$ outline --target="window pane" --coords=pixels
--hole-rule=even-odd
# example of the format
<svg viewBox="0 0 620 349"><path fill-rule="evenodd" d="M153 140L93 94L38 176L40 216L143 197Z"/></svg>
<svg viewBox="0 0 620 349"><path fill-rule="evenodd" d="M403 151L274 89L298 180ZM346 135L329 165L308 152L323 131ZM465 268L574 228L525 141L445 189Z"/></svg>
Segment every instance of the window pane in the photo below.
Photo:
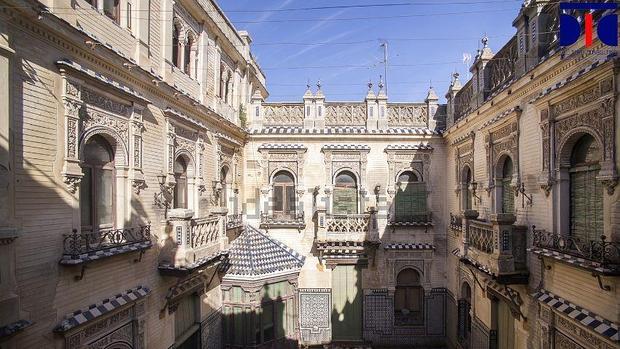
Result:
<svg viewBox="0 0 620 349"><path fill-rule="evenodd" d="M97 175L95 179L96 185L96 200L97 224L100 226L113 226L113 206L114 194L113 190L114 186L114 180L113 171L105 169L105 170L98 171Z"/></svg>
<svg viewBox="0 0 620 349"><path fill-rule="evenodd" d="M281 183L290 184L294 183L294 180L292 176L287 172L278 172L274 177L274 183Z"/></svg>
<svg viewBox="0 0 620 349"><path fill-rule="evenodd" d="M104 12L108 17L116 21L118 21L118 12L119 0L104 0L104 7L103 5Z"/></svg>
<svg viewBox="0 0 620 349"><path fill-rule="evenodd" d="M283 187L281 186L275 186L274 189L274 198L273 196L274 204L274 211L282 212L283 210Z"/></svg>
<svg viewBox="0 0 620 349"><path fill-rule="evenodd" d="M411 171L406 171L399 176L398 181L399 182L417 182L418 180L417 176Z"/></svg>
<svg viewBox="0 0 620 349"><path fill-rule="evenodd" d="M354 175L349 172L343 172L339 174L338 173L337 179L336 177L335 184L336 186L347 187L356 187L356 181Z"/></svg>
<svg viewBox="0 0 620 349"><path fill-rule="evenodd" d="M273 318L274 304L270 303L262 306L262 320L263 336L264 342L266 342L274 339L274 327Z"/></svg>
<svg viewBox="0 0 620 349"><path fill-rule="evenodd" d="M286 213L293 214L295 213L295 187L293 186L287 186L286 189L286 200L287 202Z"/></svg>
<svg viewBox="0 0 620 349"><path fill-rule="evenodd" d="M88 167L84 167L83 170L84 175L80 183L80 200L81 222L81 226L91 226L92 224L92 169Z"/></svg>
<svg viewBox="0 0 620 349"><path fill-rule="evenodd" d="M176 179L176 183L174 191L174 208L187 208L187 200L186 202L187 194L187 179L183 176L178 176Z"/></svg>

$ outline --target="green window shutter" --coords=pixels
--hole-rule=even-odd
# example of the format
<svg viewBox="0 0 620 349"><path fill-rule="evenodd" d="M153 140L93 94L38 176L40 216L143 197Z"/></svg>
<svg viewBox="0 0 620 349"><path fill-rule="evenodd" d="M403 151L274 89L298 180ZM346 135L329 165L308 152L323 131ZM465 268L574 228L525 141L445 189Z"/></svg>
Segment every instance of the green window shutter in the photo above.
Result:
<svg viewBox="0 0 620 349"><path fill-rule="evenodd" d="M422 182L411 182L407 183L403 183L396 193L395 202L395 217L397 222L409 222L416 221L427 214L426 191L426 184Z"/></svg>
<svg viewBox="0 0 620 349"><path fill-rule="evenodd" d="M514 192L511 187L511 178L503 178L501 184L502 188L502 213L514 213Z"/></svg>
<svg viewBox="0 0 620 349"><path fill-rule="evenodd" d="M514 349L514 318L511 313L509 307L506 303L502 301L498 301L497 304L498 310L497 333L498 349Z"/></svg>
<svg viewBox="0 0 620 349"><path fill-rule="evenodd" d="M333 303L332 320L333 336L334 340L357 340L362 339L362 302L361 279L361 271L358 266L350 265L338 265L332 272L332 295Z"/></svg>
<svg viewBox="0 0 620 349"><path fill-rule="evenodd" d="M599 240L601 235L603 235L603 188L600 182L596 178L599 169L588 169L571 172L570 177L570 230L571 236L578 239L582 242L586 242L590 240Z"/></svg>
<svg viewBox="0 0 620 349"><path fill-rule="evenodd" d="M357 188L334 188L333 197L333 214L357 214Z"/></svg>

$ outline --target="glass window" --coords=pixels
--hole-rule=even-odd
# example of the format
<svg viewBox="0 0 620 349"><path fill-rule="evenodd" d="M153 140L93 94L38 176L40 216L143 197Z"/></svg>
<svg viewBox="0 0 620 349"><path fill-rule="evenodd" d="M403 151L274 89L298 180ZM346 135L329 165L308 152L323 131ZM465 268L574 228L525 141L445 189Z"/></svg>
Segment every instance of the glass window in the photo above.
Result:
<svg viewBox="0 0 620 349"><path fill-rule="evenodd" d="M83 229L89 230L91 229L95 230L113 227L114 219L114 200L115 192L114 157L109 143L101 136L96 135L89 139L84 146L82 163L83 177L80 186L80 206L82 225Z"/></svg>
<svg viewBox="0 0 620 349"><path fill-rule="evenodd" d="M398 178L396 185L397 192L395 198L395 205L394 209L396 222L423 222L427 220L426 193L426 186L424 182L419 181L418 176L412 171L404 171Z"/></svg>
<svg viewBox="0 0 620 349"><path fill-rule="evenodd" d="M191 54L194 44L194 39L192 35L189 35L186 42L184 52L184 71L187 75L191 74L192 69Z"/></svg>
<svg viewBox="0 0 620 349"><path fill-rule="evenodd" d="M181 66L180 61L181 43L180 38L180 29L178 25L174 23L173 27L172 48L172 62L176 67L180 67Z"/></svg>
<svg viewBox="0 0 620 349"><path fill-rule="evenodd" d="M409 268L401 271L397 276L397 282L395 294L395 323L398 325L406 325L423 324L423 305L424 291L420 284L420 275L416 270Z"/></svg>
<svg viewBox="0 0 620 349"><path fill-rule="evenodd" d="M227 186L228 178L227 180L228 169L227 167L223 167L220 172L220 182L222 189L221 188L220 201L220 206L223 207L227 207Z"/></svg>
<svg viewBox="0 0 620 349"><path fill-rule="evenodd" d="M174 173L176 184L174 190L174 208L188 208L187 203L187 166L186 161L180 156L175 160L174 167Z"/></svg>
<svg viewBox="0 0 620 349"><path fill-rule="evenodd" d="M127 3L127 28L131 29L132 24L131 17L132 14L131 9L131 3Z"/></svg>
<svg viewBox="0 0 620 349"><path fill-rule="evenodd" d="M119 23L120 15L120 5L119 7L120 0L104 0L103 7L104 12L106 16L107 16L113 20L117 23Z"/></svg>
<svg viewBox="0 0 620 349"><path fill-rule="evenodd" d="M286 171L280 171L274 176L273 183L273 210L275 218L290 219L295 218L295 183L292 175Z"/></svg>
<svg viewBox="0 0 620 349"><path fill-rule="evenodd" d="M358 214L358 195L356 178L350 171L343 171L336 176L333 197L333 214Z"/></svg>
<svg viewBox="0 0 620 349"><path fill-rule="evenodd" d="M603 233L603 187L600 182L596 178L600 169L601 150L593 137L589 135L583 135L576 143L571 154L570 181L570 234L575 238L579 239L581 243L592 240L599 240Z"/></svg>
<svg viewBox="0 0 620 349"><path fill-rule="evenodd" d="M470 187L472 182L472 178L471 171L469 167L465 167L464 171L463 180L462 185L463 183L463 209L465 210L472 209L472 194L470 190Z"/></svg>

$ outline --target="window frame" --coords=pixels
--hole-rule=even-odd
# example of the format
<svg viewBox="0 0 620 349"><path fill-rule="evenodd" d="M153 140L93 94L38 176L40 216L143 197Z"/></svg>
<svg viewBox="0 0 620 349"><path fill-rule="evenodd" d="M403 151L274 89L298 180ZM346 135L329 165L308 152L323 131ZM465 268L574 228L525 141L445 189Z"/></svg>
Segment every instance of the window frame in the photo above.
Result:
<svg viewBox="0 0 620 349"><path fill-rule="evenodd" d="M400 172L397 176L395 186L396 192L394 198L394 215L393 222L403 223L415 221L418 216L426 216L428 213L428 208L426 184L423 177L416 171L412 169L407 169ZM403 196L408 197L410 206L412 207L410 214L403 216L399 215L398 200L403 200ZM416 179L413 181L407 181L405 182L400 180L405 174L411 174ZM406 189L411 185L420 188L409 188L413 190L406 193ZM405 189L402 189L403 183L405 183ZM421 196L422 200L420 201L416 200ZM412 210L415 206L419 210ZM424 207L417 207L419 205Z"/></svg>
<svg viewBox="0 0 620 349"><path fill-rule="evenodd" d="M425 292L421 282L422 274L416 269L408 267L409 268L404 268L397 273L394 297L394 306L395 326L417 326L424 325L425 321L424 320L425 313L424 308L424 298ZM408 270L414 272L418 279L413 282L402 284L399 283L399 276ZM414 297L417 292L417 305L420 309L416 311L411 311L412 315L414 313L415 317L411 317L407 314L403 314L402 309L408 309L406 307L409 303L414 304L415 298L409 300L409 297ZM404 296L403 307L399 309L397 307L398 297L400 293Z"/></svg>
<svg viewBox="0 0 620 349"><path fill-rule="evenodd" d="M288 171L284 170L279 171L275 172L272 178L272 184L273 192L272 196L273 204L273 210L272 210L274 218L281 219L296 219L297 205L295 194L296 184L294 175ZM282 210L276 210L277 194L278 196L277 189L280 188L282 206ZM276 177L281 174L285 174L292 182L276 182ZM293 195L292 200L288 196L290 190L292 190Z"/></svg>
<svg viewBox="0 0 620 349"><path fill-rule="evenodd" d="M188 172L189 162L181 155L179 155L175 158L173 166L173 170L175 181L175 186L173 192L173 208L178 209L189 209L188 194L189 187L188 182ZM183 201L184 205L180 205L178 199L178 190L180 190L180 183L183 187ZM181 164L185 170L181 173L177 173L175 167L176 163L180 160L184 161Z"/></svg>
<svg viewBox="0 0 620 349"><path fill-rule="evenodd" d="M103 11L104 15L112 20L117 24L120 25L120 14L121 0L103 0ZM113 5L113 13L112 11L108 11L107 6L106 7L107 3L111 1Z"/></svg>
<svg viewBox="0 0 620 349"><path fill-rule="evenodd" d="M348 169L344 169L338 172L334 177L333 182L333 186L332 205L332 213L336 215L358 214L360 213L359 180L355 173ZM354 212L344 212L336 211L335 199L336 199L336 190L353 190L355 193ZM345 183L338 183L338 178L345 175L347 175L353 179L353 185L349 185Z"/></svg>
<svg viewBox="0 0 620 349"><path fill-rule="evenodd" d="M106 139L100 135L95 135L87 141L85 145L92 141L97 143L107 151L111 161L103 165L90 163L84 157L80 162L80 167L89 169L88 180L89 184L89 188L82 188L82 183L86 183L86 181L81 182L80 189L80 197L79 204L82 211L83 203L82 190L89 190L89 204L90 224L85 225L82 218L82 212L80 211L81 231L91 231L95 232L114 228L116 224L116 196L117 192L116 183L115 155L112 147ZM112 190L111 199L111 222L100 224L98 223L99 219L98 200L99 202L99 187L95 179L103 176L103 171L110 171L112 180L111 186Z"/></svg>

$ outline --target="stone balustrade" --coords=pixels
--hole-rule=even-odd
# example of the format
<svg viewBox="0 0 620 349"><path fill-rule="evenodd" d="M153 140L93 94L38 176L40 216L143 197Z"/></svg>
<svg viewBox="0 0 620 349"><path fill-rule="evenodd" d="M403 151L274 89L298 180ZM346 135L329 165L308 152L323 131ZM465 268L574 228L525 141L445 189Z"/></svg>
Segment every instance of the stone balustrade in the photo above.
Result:
<svg viewBox="0 0 620 349"><path fill-rule="evenodd" d="M379 241L378 233L377 210L371 209L369 213L357 214L326 214L325 210L318 209L315 215L317 226L318 224L317 239L320 241L352 241L356 242L371 241Z"/></svg>
<svg viewBox="0 0 620 349"><path fill-rule="evenodd" d="M226 217L226 223L225 225L227 230L232 229L238 228L242 226L243 226L243 215L239 213L235 214L227 214Z"/></svg>
<svg viewBox="0 0 620 349"><path fill-rule="evenodd" d="M523 275L526 271L525 256L526 246L525 227L513 225L516 219L513 214L492 214L488 221L477 220L478 212L473 210L465 210L462 220L462 230L465 234L463 241L463 258L496 276ZM452 224L457 228L458 223L456 222Z"/></svg>

